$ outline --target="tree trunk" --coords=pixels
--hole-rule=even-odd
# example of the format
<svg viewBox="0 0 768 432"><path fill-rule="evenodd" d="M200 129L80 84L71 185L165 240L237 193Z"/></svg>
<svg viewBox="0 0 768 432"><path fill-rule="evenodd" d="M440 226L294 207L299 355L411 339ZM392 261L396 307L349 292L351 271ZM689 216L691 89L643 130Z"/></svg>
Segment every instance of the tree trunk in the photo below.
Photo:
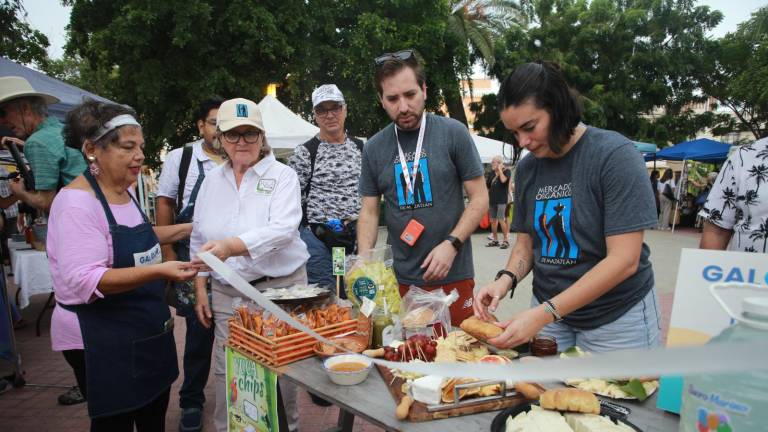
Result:
<svg viewBox="0 0 768 432"><path fill-rule="evenodd" d="M468 124L461 95L461 92L458 81L453 91L444 91L444 100L450 117L461 122L466 126L468 126Z"/></svg>

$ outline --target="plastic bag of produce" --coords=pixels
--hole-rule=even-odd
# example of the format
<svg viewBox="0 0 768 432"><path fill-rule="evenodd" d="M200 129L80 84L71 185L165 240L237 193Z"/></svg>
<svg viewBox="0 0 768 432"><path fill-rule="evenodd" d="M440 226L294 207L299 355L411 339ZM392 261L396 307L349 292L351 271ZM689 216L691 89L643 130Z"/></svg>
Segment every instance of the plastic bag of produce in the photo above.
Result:
<svg viewBox="0 0 768 432"><path fill-rule="evenodd" d="M451 322L451 317L449 308L459 297L458 291L454 289L450 294L446 294L442 289L428 291L412 285L402 300L400 312L400 321L406 336L413 334L423 334L436 337L444 337L452 331Z"/></svg>
<svg viewBox="0 0 768 432"><path fill-rule="evenodd" d="M345 277L347 297L353 301L356 306L360 306L362 297L366 297L375 302L377 306L384 307L384 298L390 313L397 314L400 309L399 285L395 277L391 247L386 245L381 247L372 249L363 255L355 255L349 256L347 266L349 270Z"/></svg>

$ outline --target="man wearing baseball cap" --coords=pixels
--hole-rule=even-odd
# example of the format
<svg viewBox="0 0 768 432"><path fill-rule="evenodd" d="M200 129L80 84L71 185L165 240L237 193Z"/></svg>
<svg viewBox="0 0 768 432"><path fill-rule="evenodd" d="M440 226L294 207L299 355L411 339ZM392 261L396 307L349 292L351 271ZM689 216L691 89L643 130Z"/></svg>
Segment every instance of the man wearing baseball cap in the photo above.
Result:
<svg viewBox="0 0 768 432"><path fill-rule="evenodd" d="M336 85L326 84L315 89L312 95L314 118L320 130L316 136L296 148L288 163L297 173L302 187L302 217L301 238L307 245L311 255L307 267L309 282L328 287L336 285L332 271L330 247L346 247L348 254L354 252L356 223L360 208L360 199L357 189L360 176L363 142L347 134L345 127L347 108L344 97Z"/></svg>
<svg viewBox="0 0 768 432"><path fill-rule="evenodd" d="M312 94L314 118L320 130L317 136L297 147L288 162L298 175L302 190L302 222L299 235L306 245L310 255L307 265L308 282L319 286L336 287L333 273L331 247L345 247L348 254L354 253L356 240L356 224L360 207L360 199L357 189L360 176L363 142L347 134L345 127L347 108L343 94L335 84L324 84L315 89ZM330 404L310 393L314 402L324 407Z"/></svg>
<svg viewBox="0 0 768 432"><path fill-rule="evenodd" d="M62 134L62 124L55 118L49 116L47 106L59 102L58 98L35 90L26 79L16 76L0 77L0 124L10 128L19 140L25 140L24 152L33 172L35 184L35 191L27 191L22 182L11 182L12 193L24 202L42 211L48 211L57 191L85 171L86 165L83 156L76 150L65 146Z"/></svg>

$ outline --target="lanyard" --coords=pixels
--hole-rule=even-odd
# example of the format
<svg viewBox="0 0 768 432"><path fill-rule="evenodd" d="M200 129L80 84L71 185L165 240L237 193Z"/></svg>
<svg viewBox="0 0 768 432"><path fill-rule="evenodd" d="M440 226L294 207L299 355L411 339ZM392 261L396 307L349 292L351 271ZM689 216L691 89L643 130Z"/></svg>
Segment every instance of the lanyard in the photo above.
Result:
<svg viewBox="0 0 768 432"><path fill-rule="evenodd" d="M395 133L399 155L400 163L402 170L408 193L413 196L415 181L417 175L422 147L425 132L426 112L423 112L418 136L413 165L413 172L412 177L409 171L404 153L401 147L397 131L397 125L394 125ZM408 196L404 197L405 201L408 201Z"/></svg>

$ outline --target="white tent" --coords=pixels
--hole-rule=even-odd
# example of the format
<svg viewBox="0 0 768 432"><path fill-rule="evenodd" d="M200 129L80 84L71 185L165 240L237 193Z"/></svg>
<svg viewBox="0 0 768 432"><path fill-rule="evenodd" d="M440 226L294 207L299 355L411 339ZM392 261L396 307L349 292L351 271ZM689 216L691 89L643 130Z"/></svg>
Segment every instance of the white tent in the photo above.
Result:
<svg viewBox="0 0 768 432"><path fill-rule="evenodd" d="M278 157L290 155L295 147L302 144L312 138L318 133L319 129L296 114L271 95L267 95L258 103L262 116L266 132L266 136L270 146L272 147Z"/></svg>
<svg viewBox="0 0 768 432"><path fill-rule="evenodd" d="M486 164L490 163L493 157L499 155L503 156L507 162L511 159L514 153L513 147L511 144L478 135L472 134L473 139L480 156L482 163ZM528 153L524 150L521 157Z"/></svg>

